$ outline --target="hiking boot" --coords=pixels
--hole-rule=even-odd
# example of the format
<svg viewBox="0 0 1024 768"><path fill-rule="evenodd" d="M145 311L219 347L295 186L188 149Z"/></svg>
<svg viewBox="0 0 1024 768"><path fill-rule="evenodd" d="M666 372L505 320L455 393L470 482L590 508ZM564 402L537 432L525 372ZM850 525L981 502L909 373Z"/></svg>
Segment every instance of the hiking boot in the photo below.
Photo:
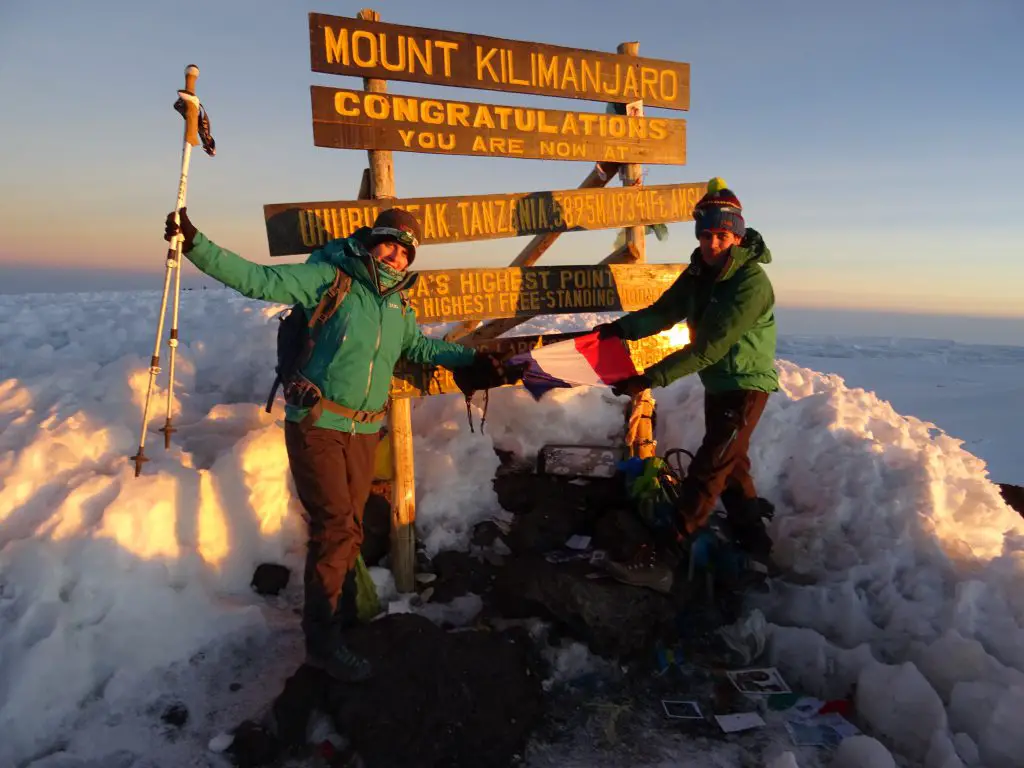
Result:
<svg viewBox="0 0 1024 768"><path fill-rule="evenodd" d="M337 681L351 683L364 681L372 677L372 667L368 660L354 653L343 643L338 643L329 655L322 655L307 651L306 664L322 671Z"/></svg>
<svg viewBox="0 0 1024 768"><path fill-rule="evenodd" d="M673 585L673 570L668 566L657 561L656 553L652 548L642 545L635 555L627 561L620 562L608 561L606 567L609 573L617 580L628 585L649 588L664 594L670 593Z"/></svg>
<svg viewBox="0 0 1024 768"><path fill-rule="evenodd" d="M727 513L724 528L724 534L751 559L763 565L768 565L771 561L773 542L766 528L766 520L770 520L774 515L774 507L766 500L758 498L730 500L726 505Z"/></svg>

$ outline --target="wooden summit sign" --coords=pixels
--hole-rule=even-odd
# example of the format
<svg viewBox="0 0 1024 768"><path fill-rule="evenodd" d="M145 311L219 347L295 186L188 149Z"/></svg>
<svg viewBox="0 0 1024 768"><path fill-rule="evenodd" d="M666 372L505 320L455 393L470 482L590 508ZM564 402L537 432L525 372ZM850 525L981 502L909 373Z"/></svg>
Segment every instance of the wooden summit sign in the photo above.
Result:
<svg viewBox="0 0 1024 768"><path fill-rule="evenodd" d="M524 235L616 228L691 220L693 208L705 191L705 184L670 185L599 188L449 197L267 204L264 209L270 256L309 253L333 239L347 237L361 227L370 227L380 211L394 206L410 211L421 221L422 244L464 242Z"/></svg>
<svg viewBox="0 0 1024 768"><path fill-rule="evenodd" d="M429 367L410 363L402 358L396 368L390 394L392 398L417 397L451 393L459 391L454 381L453 372L443 367ZM666 332L639 340L626 342L632 359L638 370L643 371L685 345L685 337L679 338ZM535 335L505 338L490 340L474 345L478 349L495 353L504 357L526 352L539 347L577 337L582 333Z"/></svg>
<svg viewBox="0 0 1024 768"><path fill-rule="evenodd" d="M313 139L316 146L353 149L372 149L454 155L511 157L539 159L659 164L686 164L686 120L494 105L315 86L311 88Z"/></svg>
<svg viewBox="0 0 1024 768"><path fill-rule="evenodd" d="M311 12L309 16L311 68L315 72L491 90L624 103L641 100L648 106L682 110L689 109L689 64L416 27L364 21Z"/></svg>
<svg viewBox="0 0 1024 768"><path fill-rule="evenodd" d="M420 271L418 283L407 293L419 323L429 323L496 318L529 317L546 314L637 310L647 306L657 299L683 271L684 264L610 264L600 265L535 267L483 268Z"/></svg>

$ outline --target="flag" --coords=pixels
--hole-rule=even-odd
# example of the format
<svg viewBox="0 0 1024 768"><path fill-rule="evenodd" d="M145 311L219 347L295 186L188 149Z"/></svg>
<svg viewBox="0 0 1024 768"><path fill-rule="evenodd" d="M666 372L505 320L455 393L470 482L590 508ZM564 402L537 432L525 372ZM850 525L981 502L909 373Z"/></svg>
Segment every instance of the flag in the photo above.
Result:
<svg viewBox="0 0 1024 768"><path fill-rule="evenodd" d="M639 373L634 364L625 341L612 337L600 339L595 331L572 339L547 345L516 355L507 361L511 366L524 366L523 385L538 401L542 395L553 388L564 388L582 385L600 385L609 386Z"/></svg>

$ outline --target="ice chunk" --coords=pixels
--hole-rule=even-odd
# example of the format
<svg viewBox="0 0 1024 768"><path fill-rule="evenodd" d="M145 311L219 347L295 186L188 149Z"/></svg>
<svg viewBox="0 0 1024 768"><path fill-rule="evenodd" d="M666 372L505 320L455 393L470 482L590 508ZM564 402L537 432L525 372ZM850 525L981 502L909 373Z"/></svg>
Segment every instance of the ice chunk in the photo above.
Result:
<svg viewBox="0 0 1024 768"><path fill-rule="evenodd" d="M873 737L862 735L845 738L836 750L830 768L895 768L895 762L893 756L883 744Z"/></svg>
<svg viewBox="0 0 1024 768"><path fill-rule="evenodd" d="M937 730L933 734L927 754L924 761L925 768L965 768L959 757L952 741L946 732Z"/></svg>
<svg viewBox="0 0 1024 768"><path fill-rule="evenodd" d="M793 753L789 751L786 751L771 760L766 764L766 768L799 768L799 765Z"/></svg>
<svg viewBox="0 0 1024 768"><path fill-rule="evenodd" d="M900 752L914 760L923 760L928 751L935 730L946 731L947 715L939 696L913 663L906 662L898 667L877 663L864 665L859 678L856 695L856 709L874 731L889 740Z"/></svg>
<svg viewBox="0 0 1024 768"><path fill-rule="evenodd" d="M957 753L964 764L969 767L976 766L980 763L980 757L978 747L972 738L968 735L964 733L958 733L954 735L952 742Z"/></svg>

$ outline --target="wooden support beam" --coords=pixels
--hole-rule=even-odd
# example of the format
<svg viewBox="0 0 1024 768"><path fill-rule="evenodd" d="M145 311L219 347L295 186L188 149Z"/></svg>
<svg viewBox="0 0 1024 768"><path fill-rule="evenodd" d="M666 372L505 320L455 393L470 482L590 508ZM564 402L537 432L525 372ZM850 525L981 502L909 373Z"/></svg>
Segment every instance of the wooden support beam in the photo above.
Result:
<svg viewBox="0 0 1024 768"><path fill-rule="evenodd" d="M392 401L389 413L388 424L394 464L393 478L390 562L399 592L412 592L415 588L414 572L415 560L415 482L410 398ZM369 150L369 190L372 198L395 198L395 191L392 151ZM364 90L374 93L386 93L387 81L378 79L364 79ZM379 13L371 9L362 9L356 17L363 21L376 22L380 20Z"/></svg>
<svg viewBox="0 0 1024 768"><path fill-rule="evenodd" d="M633 226L625 228L626 244L633 244L638 254L638 260L642 263L646 260L645 241L645 226ZM623 186L642 185L642 166L638 164L628 164L621 167L620 173L622 180ZM623 42L617 48L618 53L635 57L639 55L639 42ZM625 111L625 104L622 109Z"/></svg>
<svg viewBox="0 0 1024 768"><path fill-rule="evenodd" d="M561 232L553 232L534 236L512 262L510 266L533 266L540 258L560 236ZM615 163L600 163L595 166L577 189L599 188L606 186L622 165ZM473 338L495 338L524 321L510 322L514 319L503 319L484 325L476 330L490 334ZM468 345L471 332L478 325L478 321L466 321L453 326L445 336L445 340L457 340ZM499 324L487 332L483 330L495 323ZM499 326L503 330L496 330Z"/></svg>
<svg viewBox="0 0 1024 768"><path fill-rule="evenodd" d="M656 455L656 445L653 432L653 416L656 404L652 393L649 388L632 399L628 419L626 440L630 455L642 458L648 458ZM636 258L636 263L645 263L646 257L645 226L632 226L625 228L625 244ZM624 186L642 186L642 166L638 164L628 164L623 166L620 175ZM618 54L639 57L639 42L623 42L617 48Z"/></svg>

